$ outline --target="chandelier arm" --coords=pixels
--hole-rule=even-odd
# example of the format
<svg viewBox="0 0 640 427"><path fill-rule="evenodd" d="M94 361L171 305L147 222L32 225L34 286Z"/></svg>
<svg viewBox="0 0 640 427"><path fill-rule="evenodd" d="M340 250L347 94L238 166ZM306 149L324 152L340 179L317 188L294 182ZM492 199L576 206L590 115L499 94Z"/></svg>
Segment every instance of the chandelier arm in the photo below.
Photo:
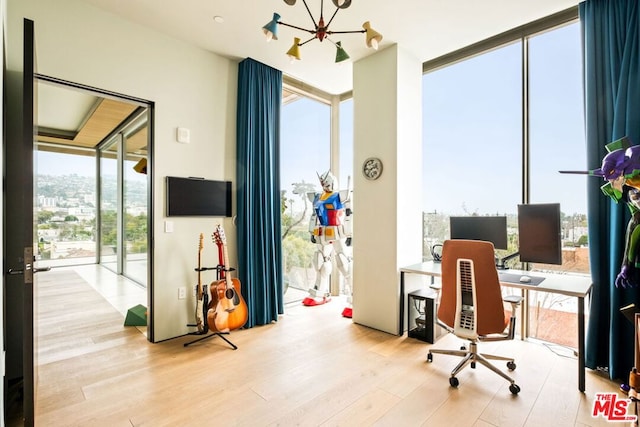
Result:
<svg viewBox="0 0 640 427"><path fill-rule="evenodd" d="M317 38L314 34L314 36L307 40L301 43L298 43L298 46L302 46L313 40L315 40Z"/></svg>
<svg viewBox="0 0 640 427"><path fill-rule="evenodd" d="M318 26L307 4L306 0L303 0L303 3L316 29L318 28ZM322 10L321 12L321 18L322 16ZM307 31L309 30L304 30Z"/></svg>
<svg viewBox="0 0 640 427"><path fill-rule="evenodd" d="M326 25L325 28L328 28L334 18L339 10L340 10L337 6L333 14Z"/></svg>
<svg viewBox="0 0 640 427"><path fill-rule="evenodd" d="M316 34L316 32L315 30L311 30L300 27L294 25L288 24L284 22L280 21L278 21L278 24L293 28L312 34Z"/></svg>
<svg viewBox="0 0 640 427"><path fill-rule="evenodd" d="M326 31L327 34L339 34L356 33L366 33L366 30L354 30L352 31Z"/></svg>
<svg viewBox="0 0 640 427"><path fill-rule="evenodd" d="M336 42L335 42L328 37L325 37L326 41L327 40L335 46L337 47L337 46Z"/></svg>

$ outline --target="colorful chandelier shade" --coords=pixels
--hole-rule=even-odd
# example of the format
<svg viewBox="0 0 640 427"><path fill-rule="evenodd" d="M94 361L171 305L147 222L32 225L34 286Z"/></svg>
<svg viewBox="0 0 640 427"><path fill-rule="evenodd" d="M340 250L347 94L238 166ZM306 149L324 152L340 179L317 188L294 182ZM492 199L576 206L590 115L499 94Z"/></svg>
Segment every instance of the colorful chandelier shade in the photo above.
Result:
<svg viewBox="0 0 640 427"><path fill-rule="evenodd" d="M376 31L372 29L369 20L362 24L366 34L366 46L377 50L379 43L382 39L382 35Z"/></svg>
<svg viewBox="0 0 640 427"><path fill-rule="evenodd" d="M263 27L263 31L266 37L268 42L272 39L277 40L277 28L278 22L280 18L280 15L276 13L273 14L273 19Z"/></svg>
<svg viewBox="0 0 640 427"><path fill-rule="evenodd" d="M300 38L296 37L295 36L294 41L294 42L290 49L287 52L287 54L291 60L291 62L294 62L294 60L299 60L301 59L300 54L299 44L300 42Z"/></svg>
<svg viewBox="0 0 640 427"><path fill-rule="evenodd" d="M335 62L338 63L342 62L350 58L346 51L342 48L341 43L339 40L337 43L336 41L336 49L337 47Z"/></svg>
<svg viewBox="0 0 640 427"><path fill-rule="evenodd" d="M302 42L300 38L295 37L293 45L286 54L292 59L301 59L299 48L313 40L318 40L321 42L326 39L330 41L336 48L336 63L349 59L349 56L342 46L340 42L334 42L328 37L334 34L364 33L366 46L377 50L383 35L372 29L369 21L364 22L361 30L339 31L330 30L330 25L337 13L342 9L348 8L351 4L353 0L332 0L335 10L326 24L324 18L324 0L320 0L320 15L318 21L315 20L309 8L306 0L302 1L313 23L313 29L309 29L286 23L280 20L281 16L274 12L272 20L262 27L263 32L268 41L277 39L278 26L282 25L302 31L311 34L310 38ZM295 5L296 0L283 0L286 4L291 6Z"/></svg>

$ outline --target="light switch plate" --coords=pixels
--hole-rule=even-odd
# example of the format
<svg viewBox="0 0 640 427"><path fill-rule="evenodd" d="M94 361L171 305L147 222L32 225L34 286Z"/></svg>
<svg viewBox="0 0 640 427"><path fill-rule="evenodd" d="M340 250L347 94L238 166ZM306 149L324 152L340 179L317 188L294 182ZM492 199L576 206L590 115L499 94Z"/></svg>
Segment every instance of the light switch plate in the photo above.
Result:
<svg viewBox="0 0 640 427"><path fill-rule="evenodd" d="M177 129L176 136L177 141L181 143L189 143L190 141L190 130L187 128L178 127Z"/></svg>

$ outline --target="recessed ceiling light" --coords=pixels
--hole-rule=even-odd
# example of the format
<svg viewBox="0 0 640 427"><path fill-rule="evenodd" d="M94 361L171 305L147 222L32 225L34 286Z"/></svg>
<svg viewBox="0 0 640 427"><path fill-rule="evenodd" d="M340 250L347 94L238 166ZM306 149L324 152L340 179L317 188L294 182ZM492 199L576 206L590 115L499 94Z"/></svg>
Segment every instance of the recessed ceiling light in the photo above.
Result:
<svg viewBox="0 0 640 427"><path fill-rule="evenodd" d="M224 18L221 16L220 16L217 15L213 17L213 20L217 23L222 23L224 22Z"/></svg>

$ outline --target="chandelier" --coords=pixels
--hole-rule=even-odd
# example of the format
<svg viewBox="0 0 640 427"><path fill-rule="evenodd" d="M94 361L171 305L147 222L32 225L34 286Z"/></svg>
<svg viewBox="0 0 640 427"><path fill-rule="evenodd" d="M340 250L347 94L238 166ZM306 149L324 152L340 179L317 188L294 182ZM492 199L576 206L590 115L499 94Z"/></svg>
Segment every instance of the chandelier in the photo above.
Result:
<svg viewBox="0 0 640 427"><path fill-rule="evenodd" d="M318 22L315 20L307 4L307 0L302 0L313 24L313 29L309 29L286 23L280 20L281 16L277 13L273 13L273 18L262 29L268 41L273 40L278 40L277 35L278 25L282 25L309 33L312 36L307 40L301 42L301 38L294 36L294 43L286 53L292 61L301 59L300 52L300 47L316 39L321 42L326 39L336 47L336 55L335 62L338 63L347 60L349 56L342 46L340 41L335 42L328 37L335 34L361 33L365 33L365 42L367 46L377 50L379 44L382 39L382 35L371 28L369 21L364 22L361 29L349 31L333 31L328 28L338 12L342 9L347 9L351 4L352 0L331 0L336 8L326 24L323 15L324 8L323 6L324 0L320 1L320 14ZM295 5L296 0L283 0L287 5L291 6Z"/></svg>

